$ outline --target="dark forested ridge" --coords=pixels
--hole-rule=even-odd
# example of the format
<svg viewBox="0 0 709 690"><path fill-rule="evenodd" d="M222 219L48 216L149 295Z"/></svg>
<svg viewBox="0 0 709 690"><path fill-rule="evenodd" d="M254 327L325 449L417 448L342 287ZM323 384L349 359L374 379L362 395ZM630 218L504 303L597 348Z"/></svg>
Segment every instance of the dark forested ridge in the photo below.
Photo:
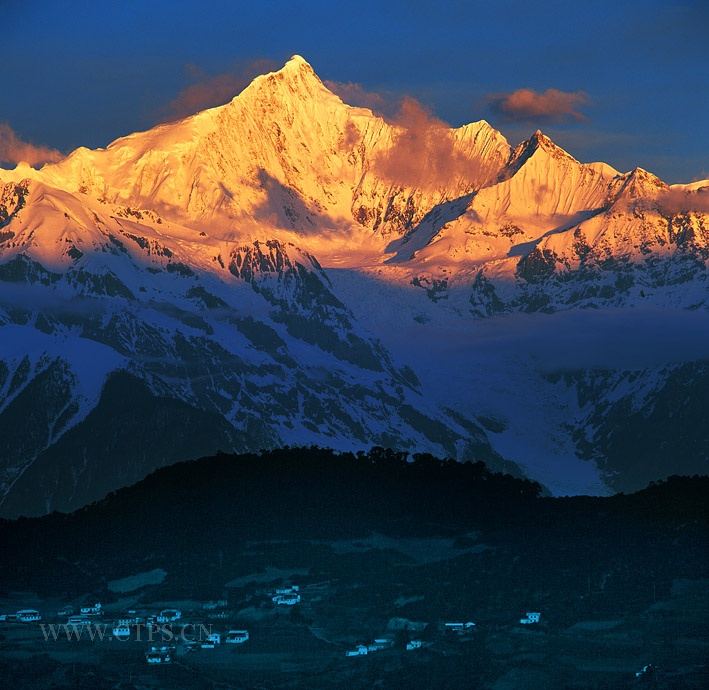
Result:
<svg viewBox="0 0 709 690"><path fill-rule="evenodd" d="M169 561L190 553L195 560L216 547L226 552L250 540L324 540L358 538L377 531L402 537L465 533L473 530L519 536L539 542L546 552L559 537L576 544L602 541L605 536L616 545L626 529L640 538L660 538L665 532L703 530L709 518L709 477L672 477L634 494L608 497L542 498L539 483L489 471L483 462L461 463L420 454L408 459L406 454L380 448L356 455L308 446L241 455L224 454L159 469L145 479L72 514L54 513L45 517L0 522L0 536L4 553L1 583L41 562L80 560L110 565L115 576L132 561L159 553Z"/></svg>
<svg viewBox="0 0 709 690"><path fill-rule="evenodd" d="M74 543L79 549L76 556L90 552L94 555L120 553L122 558L138 550L183 551L188 544L198 550L207 545L254 539L339 539L365 536L374 530L393 531L402 535L451 530L517 519L531 509L542 489L537 483L488 470L484 463L460 463L423 454L408 459L406 454L380 448L355 455L310 446L239 455L224 454L162 468L131 487L114 492L105 499L70 514L55 513L42 517L0 522L0 532L8 554L16 554L18 564L35 556L42 561L55 555L68 557Z"/></svg>

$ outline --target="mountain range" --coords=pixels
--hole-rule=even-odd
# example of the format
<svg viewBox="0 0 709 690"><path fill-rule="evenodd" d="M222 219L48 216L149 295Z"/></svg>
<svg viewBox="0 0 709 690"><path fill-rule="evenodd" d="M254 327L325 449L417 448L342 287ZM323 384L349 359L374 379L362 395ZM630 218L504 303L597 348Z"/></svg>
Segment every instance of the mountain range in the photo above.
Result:
<svg viewBox="0 0 709 690"><path fill-rule="evenodd" d="M492 469L537 480L552 494L629 492L668 475L707 473L709 454L709 340L707 292L709 249L709 180L671 187L641 168L623 174L603 163L581 164L539 131L514 148L485 120L452 129L406 102L399 120L391 124L367 109L348 106L325 86L305 60L295 55L280 71L258 77L228 104L116 140L103 150L78 149L62 160L36 170L24 164L0 174L0 515L10 517L73 510L144 477L159 466L218 452L251 452L287 445L318 445L344 451L380 446L484 462Z"/></svg>

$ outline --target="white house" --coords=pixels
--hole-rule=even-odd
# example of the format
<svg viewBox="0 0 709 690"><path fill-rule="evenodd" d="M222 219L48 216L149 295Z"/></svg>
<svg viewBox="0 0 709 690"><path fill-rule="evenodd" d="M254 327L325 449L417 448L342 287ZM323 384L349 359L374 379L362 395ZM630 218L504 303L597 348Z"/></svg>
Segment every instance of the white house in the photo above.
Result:
<svg viewBox="0 0 709 690"><path fill-rule="evenodd" d="M24 609L17 612L16 616L16 620L19 622L27 623L41 620L41 616L37 610L31 609Z"/></svg>
<svg viewBox="0 0 709 690"><path fill-rule="evenodd" d="M67 626L75 628L90 625L90 620L87 616L80 615L76 616L70 616L67 621Z"/></svg>
<svg viewBox="0 0 709 690"><path fill-rule="evenodd" d="M125 639L130 637L130 625L128 620L120 620L113 626L112 630L113 636L119 639Z"/></svg>
<svg viewBox="0 0 709 690"><path fill-rule="evenodd" d="M462 623L462 622L450 622L445 624L445 630L454 632L460 634L470 631L474 626L475 628L475 623L471 622Z"/></svg>
<svg viewBox="0 0 709 690"><path fill-rule="evenodd" d="M249 634L247 630L230 630L227 634L225 639L225 643L234 644L241 644L245 642L249 639Z"/></svg>
<svg viewBox="0 0 709 690"><path fill-rule="evenodd" d="M393 642L387 638L380 638L375 640L372 644L368 645L368 651L371 652L386 649L392 646Z"/></svg>
<svg viewBox="0 0 709 690"><path fill-rule="evenodd" d="M202 641L201 646L202 649L212 649L221 644L221 634L217 633L211 633Z"/></svg>
<svg viewBox="0 0 709 690"><path fill-rule="evenodd" d="M407 643L406 648L407 652L412 650L421 648L423 644L421 640L412 640Z"/></svg>
<svg viewBox="0 0 709 690"><path fill-rule="evenodd" d="M275 589L275 595L286 595L297 594L299 591L299 586L295 585L287 585L283 587Z"/></svg>
<svg viewBox="0 0 709 690"><path fill-rule="evenodd" d="M119 619L118 623L122 623L129 626L129 627L142 625L147 621L143 618L135 615L130 616L132 617ZM135 611L128 611L128 614L135 614Z"/></svg>
<svg viewBox="0 0 709 690"><path fill-rule="evenodd" d="M540 618L541 614L540 612L527 612L526 617L520 620L520 624L534 624L539 623Z"/></svg>
<svg viewBox="0 0 709 690"><path fill-rule="evenodd" d="M293 593L295 594L280 594L272 597L272 601L277 605L288 605L292 606L300 602L301 599L299 594Z"/></svg>
<svg viewBox="0 0 709 690"><path fill-rule="evenodd" d="M96 616L100 615L102 611L102 607L100 601L94 604L81 607L80 610L81 615L88 616Z"/></svg>
<svg viewBox="0 0 709 690"><path fill-rule="evenodd" d="M380 649L389 649L394 643L387 637L380 637L374 640L374 644L371 644L372 651Z"/></svg>
<svg viewBox="0 0 709 690"><path fill-rule="evenodd" d="M366 645L359 645L353 650L349 650L345 652L346 657L351 657L355 656L368 655L368 649Z"/></svg>
<svg viewBox="0 0 709 690"><path fill-rule="evenodd" d="M181 611L176 609L166 609L159 613L156 619L158 624L170 623L179 620L181 617Z"/></svg>

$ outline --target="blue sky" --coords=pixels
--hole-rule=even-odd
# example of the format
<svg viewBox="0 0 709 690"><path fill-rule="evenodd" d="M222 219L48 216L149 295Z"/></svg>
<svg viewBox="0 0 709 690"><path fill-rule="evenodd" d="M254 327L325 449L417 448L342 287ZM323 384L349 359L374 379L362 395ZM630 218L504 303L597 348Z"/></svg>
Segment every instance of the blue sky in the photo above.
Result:
<svg viewBox="0 0 709 690"><path fill-rule="evenodd" d="M315 0L301 3L266 0L259 2L131 0L115 3L4 0L2 10L0 122L20 140L66 152L78 146L99 147L129 132L148 128L206 97L220 97L224 103L257 73L280 67L294 53L304 56L323 80L361 86L364 91L381 95L393 106L403 94L416 98L440 118L454 126L484 118L503 132L514 146L539 128L580 161L603 160L624 172L640 165L672 184L709 177L709 4L702 0L599 0L591 2L499 0L495 2L406 0L362 0L356 3Z"/></svg>

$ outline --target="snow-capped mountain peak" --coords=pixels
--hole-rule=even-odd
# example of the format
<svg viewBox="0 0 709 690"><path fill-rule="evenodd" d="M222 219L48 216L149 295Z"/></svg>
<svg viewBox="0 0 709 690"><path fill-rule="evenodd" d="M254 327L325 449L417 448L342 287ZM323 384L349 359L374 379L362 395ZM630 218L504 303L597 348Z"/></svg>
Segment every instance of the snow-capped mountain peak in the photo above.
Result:
<svg viewBox="0 0 709 690"><path fill-rule="evenodd" d="M281 444L314 443L350 450L375 444L487 461L496 469L528 474L559 493L634 488L669 468L659 455L651 469L631 466L608 411L642 426L642 403L653 405L652 447L663 448L661 414L674 415L696 396L689 375L666 355L631 373L612 362L601 376L592 357L574 359L563 379L551 376L546 352L585 352L584 346L561 347L553 329L605 310L682 309L699 316L707 310L709 235L705 183L669 187L642 169L623 174L602 163L581 164L539 131L514 148L484 119L453 130L414 107L393 123L347 104L327 89L303 57L293 56L282 69L259 77L226 104L118 139L102 150L78 149L61 161L36 170L22 164L0 175L0 504L4 515L75 507L138 478L161 464L223 449L252 450ZM510 324L541 324L531 347L486 345L487 339ZM701 439L684 449L688 467L706 462ZM150 428L148 447L135 443Z"/></svg>

